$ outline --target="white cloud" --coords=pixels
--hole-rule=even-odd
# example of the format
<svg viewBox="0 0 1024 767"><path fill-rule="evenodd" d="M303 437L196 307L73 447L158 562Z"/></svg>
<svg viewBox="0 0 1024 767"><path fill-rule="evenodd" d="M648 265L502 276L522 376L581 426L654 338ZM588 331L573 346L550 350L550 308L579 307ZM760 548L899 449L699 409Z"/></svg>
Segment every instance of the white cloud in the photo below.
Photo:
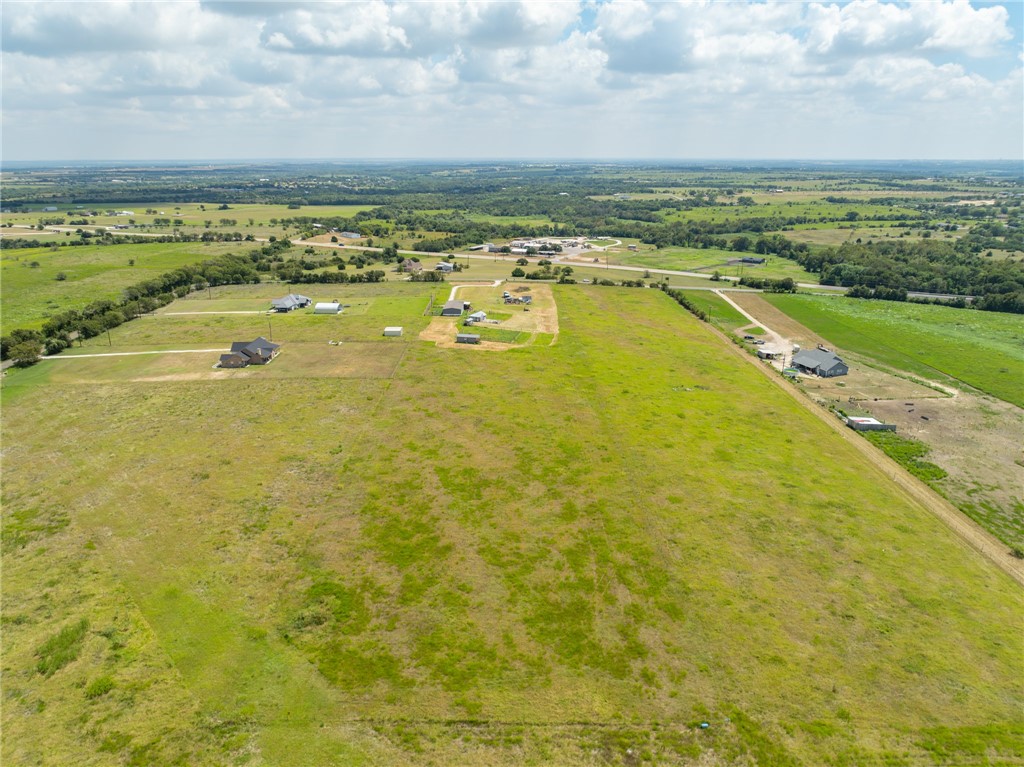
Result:
<svg viewBox="0 0 1024 767"><path fill-rule="evenodd" d="M191 133L175 152L186 156L204 146L245 155L328 155L340 145L358 154L414 156L434 152L485 154L498 147L535 155L591 149L621 156L636 151L667 157L681 152L728 155L771 149L764 136L823 155L877 154L903 140L899 132L919 133L959 124L965 140L983 129L993 153L1019 156L1024 119L1020 96L1020 44L1004 7L956 1L904 3L858 0L849 3L747 2L510 2L274 2L159 0L152 2L5 2L2 26L4 157L45 156L49 146L42 137L91 135L117 149L117 135L132 132L131 148L145 147L146 135L162 148L141 155L165 155L169 140ZM956 146L952 132L923 146ZM838 121L859 129L840 141Z"/></svg>

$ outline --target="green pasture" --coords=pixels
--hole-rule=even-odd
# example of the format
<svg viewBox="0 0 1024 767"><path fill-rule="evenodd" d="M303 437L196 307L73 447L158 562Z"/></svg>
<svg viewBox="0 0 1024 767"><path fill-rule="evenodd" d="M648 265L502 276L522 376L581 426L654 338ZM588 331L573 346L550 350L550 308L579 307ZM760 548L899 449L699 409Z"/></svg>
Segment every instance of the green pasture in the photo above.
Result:
<svg viewBox="0 0 1024 767"><path fill-rule="evenodd" d="M920 214L913 209L900 206L882 206L867 204L862 202L842 203L831 203L820 200L802 202L790 201L775 201L747 206L736 205L700 207L681 211L674 211L665 215L664 221L687 220L704 221L720 223L732 220L749 218L792 217L806 217L826 221L842 218L851 213L856 213L859 220L871 221L881 214L890 215L905 213L913 218Z"/></svg>
<svg viewBox="0 0 1024 767"><path fill-rule="evenodd" d="M120 300L124 288L187 264L192 264L227 253L245 253L250 243L154 243L135 245L61 247L55 250L44 248L20 249L0 251L0 295L3 305L3 325L4 329L40 327L48 316L64 310L80 308L93 301L101 299ZM61 272L67 277L62 282L56 279ZM39 267L30 266L35 261Z"/></svg>
<svg viewBox="0 0 1024 767"><path fill-rule="evenodd" d="M707 313L711 322L722 329L730 332L744 326L751 324L748 319L718 295L709 290L691 290L686 292L686 298L696 306ZM745 332L753 333L753 330Z"/></svg>
<svg viewBox="0 0 1024 767"><path fill-rule="evenodd" d="M838 346L888 366L932 379L949 377L1018 406L1024 407L1024 327L1017 315L895 302L850 299L843 297L765 294L765 298L794 319Z"/></svg>
<svg viewBox="0 0 1024 767"><path fill-rule="evenodd" d="M87 360L46 361L3 382L4 763L276 765L387 764L960 764L1015 763L1024 753L1024 681L1018 626L1024 603L1018 586L964 546L936 518L908 502L874 465L659 291L558 286L559 342L496 353L438 347L414 339L428 286L389 284L340 287L367 304L364 315L324 319L337 325L377 318L406 326L406 337L358 345L403 353L390 378L264 377L305 341L317 355L346 351L315 342L311 316L274 317L275 336L288 340L278 361L246 378L139 380L137 374L84 383L52 372ZM239 331L215 319L154 316L114 330L119 345L148 325L200 343Z"/></svg>
<svg viewBox="0 0 1024 767"><path fill-rule="evenodd" d="M627 265L686 271L701 270L710 276L715 270L726 276L749 276L778 279L789 277L799 281L817 282L817 275L808 272L794 261L776 256L765 256L767 262L763 265L749 264L727 265L730 260L748 256L762 257L752 253L743 253L729 250L709 248L705 249L669 246L661 249L645 248L634 251L617 251L609 255L610 262Z"/></svg>

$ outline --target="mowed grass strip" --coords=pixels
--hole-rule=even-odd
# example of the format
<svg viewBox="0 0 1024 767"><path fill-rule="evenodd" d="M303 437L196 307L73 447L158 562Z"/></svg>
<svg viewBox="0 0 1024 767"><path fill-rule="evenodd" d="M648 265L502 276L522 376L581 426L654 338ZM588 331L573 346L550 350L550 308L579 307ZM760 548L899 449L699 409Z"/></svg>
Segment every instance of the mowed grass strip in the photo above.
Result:
<svg viewBox="0 0 1024 767"><path fill-rule="evenodd" d="M822 296L765 294L765 299L803 325L842 348L894 368L930 378L944 374L1020 407L1024 406L1024 327L1018 315L967 310L939 306Z"/></svg>
<svg viewBox="0 0 1024 767"><path fill-rule="evenodd" d="M4 631L8 673L32 674L35 650L64 625L82 618L101 626L89 603L56 624L39 620L53 588L69 595L98 581L71 556L84 534L102 552L180 675L171 692L187 691L205 716L241 728L209 739L207 763L314 764L326 758L383 764L551 761L589 763L595 751L624 764L639 747L660 763L690 764L704 751L725 764L919 762L941 750L947 762L974 761L980 727L991 728L1000 755L1014 757L1023 695L1016 618L1024 604L1011 581L961 546L940 523L893 492L884 475L666 296L654 291L558 286L560 343L487 356L411 342L393 380L246 380L229 387L212 382L122 383L88 387L38 383L5 409L5 515L72 508L74 527L38 522L25 545L6 555L5 577L19 577L19 612L30 617ZM108 675L105 656L83 657L53 674L47 722L19 723L16 743L57 741L71 762L109 753L128 761L132 749L108 738L126 726L126 710L90 725L72 683ZM178 721L170 707L150 713L170 728ZM43 550L69 553L42 570ZM696 735L701 720L713 723L707 738ZM57 733L76 732L77 747Z"/></svg>

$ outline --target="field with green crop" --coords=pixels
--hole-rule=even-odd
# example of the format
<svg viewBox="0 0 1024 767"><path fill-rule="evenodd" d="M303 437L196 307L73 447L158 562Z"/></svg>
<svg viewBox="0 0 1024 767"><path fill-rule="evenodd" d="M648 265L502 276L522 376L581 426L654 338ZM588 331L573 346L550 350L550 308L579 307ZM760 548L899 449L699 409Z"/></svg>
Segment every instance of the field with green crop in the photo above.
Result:
<svg viewBox="0 0 1024 767"><path fill-rule="evenodd" d="M727 331L731 331L750 324L750 321L718 295L708 290L691 290L686 292L686 298L697 307L707 313L709 318L712 323Z"/></svg>
<svg viewBox="0 0 1024 767"><path fill-rule="evenodd" d="M1016 763L1024 756L1024 681L1018 626L1024 602L1015 583L958 543L941 523L896 492L883 473L660 291L555 286L561 332L554 346L535 344L501 353L436 347L415 337L430 285L343 286L345 303L363 302L365 313L339 317L285 316L272 320L283 356L246 377L149 380L153 362L135 356L102 382L78 382L66 371L87 360L44 361L3 381L4 764L256 765L387 764L650 764L759 765ZM402 351L398 362L357 377L280 377L272 373L290 352L337 328L371 319L408 328L401 340L358 335L363 358ZM160 337L218 343L245 329L230 318L171 314L200 303L198 297L112 331L113 348L137 348ZM239 300L252 301L263 285L239 289Z"/></svg>
<svg viewBox="0 0 1024 767"><path fill-rule="evenodd" d="M794 319L842 348L895 368L933 379L948 376L1020 407L1024 407L1024 328L1018 315L964 310L947 307L880 301L854 300L841 297L766 294L765 298Z"/></svg>
<svg viewBox="0 0 1024 767"><path fill-rule="evenodd" d="M726 276L745 276L774 279L787 277L817 284L818 277L804 269L794 261L775 256L767 256L765 265L742 264L730 265L728 261L756 254L717 249L690 248L669 246L661 249L646 247L634 252L625 251L609 254L610 263L685 271L700 270L710 275L715 271Z"/></svg>
<svg viewBox="0 0 1024 767"><path fill-rule="evenodd" d="M92 301L103 299L120 299L124 288L184 265L191 264L226 253L243 253L251 246L246 243L155 243L137 245L85 246L4 250L0 252L0 299L3 305L3 328L39 328L48 316L69 309L79 309ZM66 279L58 280L60 273Z"/></svg>

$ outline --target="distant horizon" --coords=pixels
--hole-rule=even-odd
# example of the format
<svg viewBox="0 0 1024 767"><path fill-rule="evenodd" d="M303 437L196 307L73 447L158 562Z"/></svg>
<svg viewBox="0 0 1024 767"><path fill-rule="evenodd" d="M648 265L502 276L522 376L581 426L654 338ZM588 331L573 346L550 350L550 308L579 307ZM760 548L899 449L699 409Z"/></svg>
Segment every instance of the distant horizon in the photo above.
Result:
<svg viewBox="0 0 1024 767"><path fill-rule="evenodd" d="M316 164L344 164L349 165L394 163L452 165L521 164L533 163L557 165L618 164L690 165L727 164L732 166L748 164L753 165L871 165L875 166L898 165L1020 165L1024 172L1024 158L912 158L848 158L826 157L803 158L737 157L680 157L676 158L656 157L464 157L397 157L236 157L88 159L56 159L0 160L0 170L9 167L144 167L170 165L193 167L207 165L236 165L240 166L264 164L289 165Z"/></svg>

